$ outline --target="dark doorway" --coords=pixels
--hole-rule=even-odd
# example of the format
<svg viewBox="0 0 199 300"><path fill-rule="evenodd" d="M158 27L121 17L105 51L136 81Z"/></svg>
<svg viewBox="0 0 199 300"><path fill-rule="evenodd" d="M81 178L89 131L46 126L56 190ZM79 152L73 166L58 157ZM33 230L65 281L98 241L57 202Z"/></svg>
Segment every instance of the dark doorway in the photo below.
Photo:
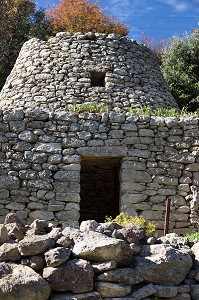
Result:
<svg viewBox="0 0 199 300"><path fill-rule="evenodd" d="M81 166L81 175L80 184L81 188L80 195L81 200L80 205L80 222L86 220L95 220L98 222L104 222L106 216L110 216L114 217L119 214L119 192L120 188L119 183L119 173L121 164L121 160L117 158L99 158L97 159L82 159Z"/></svg>

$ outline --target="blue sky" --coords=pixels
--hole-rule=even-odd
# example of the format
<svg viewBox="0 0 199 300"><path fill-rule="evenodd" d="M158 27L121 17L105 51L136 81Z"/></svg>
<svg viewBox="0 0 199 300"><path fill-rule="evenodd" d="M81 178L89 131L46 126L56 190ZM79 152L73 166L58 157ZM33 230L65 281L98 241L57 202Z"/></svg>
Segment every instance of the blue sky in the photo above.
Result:
<svg viewBox="0 0 199 300"><path fill-rule="evenodd" d="M142 35L161 40L175 36L183 36L186 32L190 33L193 28L199 28L199 0L100 0L100 7L108 7L107 12L113 15L123 22L130 25L130 30L129 37L138 40ZM59 0L37 0L38 6L41 7L46 7L47 4L57 4ZM95 2L94 0L90 2Z"/></svg>

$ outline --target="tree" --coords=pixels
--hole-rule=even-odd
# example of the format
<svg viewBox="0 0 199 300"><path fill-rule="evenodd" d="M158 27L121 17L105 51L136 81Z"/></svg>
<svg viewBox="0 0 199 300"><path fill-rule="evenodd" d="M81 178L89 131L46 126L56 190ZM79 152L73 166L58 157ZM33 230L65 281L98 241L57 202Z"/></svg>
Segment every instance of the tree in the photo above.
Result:
<svg viewBox="0 0 199 300"><path fill-rule="evenodd" d="M45 36L51 34L52 32L50 25L50 21L45 16L44 10L40 9L41 10L36 11L36 4L31 0L0 0L0 91L3 86L6 79L13 67L20 50L24 42L28 40L31 37L45 38Z"/></svg>
<svg viewBox="0 0 199 300"><path fill-rule="evenodd" d="M167 82L172 93L176 99L180 108L185 108L189 111L194 111L199 109L199 44L199 30L193 30L191 34L186 34L183 38L177 37L173 38L167 46L163 50L161 53L161 68L164 76Z"/></svg>
<svg viewBox="0 0 199 300"><path fill-rule="evenodd" d="M68 31L73 34L77 32L87 33L86 32L115 33L126 35L128 32L128 26L119 21L111 15L105 16L105 9L100 8L100 0L96 0L95 3L90 3L90 0L61 0L60 4L57 7L49 9L48 14L52 21L54 32L56 33L60 31Z"/></svg>
<svg viewBox="0 0 199 300"><path fill-rule="evenodd" d="M1 88L7 76L10 72L12 68L20 49L22 45L28 37L29 28L30 24L30 20L29 15L33 12L35 8L35 4L30 0L0 0L0 42L1 40L0 47L0 88Z"/></svg>
<svg viewBox="0 0 199 300"><path fill-rule="evenodd" d="M38 10L34 11L34 12L31 16L31 23L29 32L29 36L31 37L35 37L42 40L46 40L53 35L53 29L52 25L51 20L47 17L45 9L41 8Z"/></svg>

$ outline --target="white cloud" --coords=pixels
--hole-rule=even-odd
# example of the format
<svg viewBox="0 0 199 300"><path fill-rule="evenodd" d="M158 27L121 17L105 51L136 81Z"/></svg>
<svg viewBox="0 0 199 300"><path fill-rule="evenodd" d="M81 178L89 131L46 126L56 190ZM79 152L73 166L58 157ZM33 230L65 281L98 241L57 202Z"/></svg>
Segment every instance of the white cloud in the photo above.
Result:
<svg viewBox="0 0 199 300"><path fill-rule="evenodd" d="M126 20L126 22L128 18L132 18L134 16L140 16L149 11L149 10L153 10L155 8L153 6L147 5L147 1L145 0L122 0L122 4L121 5L121 0L109 0L108 9L109 7L109 12L118 18L122 21Z"/></svg>
<svg viewBox="0 0 199 300"><path fill-rule="evenodd" d="M193 3L190 2L192 1L183 0L185 1L179 0L158 0L161 2L168 5L172 6L173 9L177 12L183 12L191 8L191 7ZM198 1L199 0L195 0L196 4Z"/></svg>

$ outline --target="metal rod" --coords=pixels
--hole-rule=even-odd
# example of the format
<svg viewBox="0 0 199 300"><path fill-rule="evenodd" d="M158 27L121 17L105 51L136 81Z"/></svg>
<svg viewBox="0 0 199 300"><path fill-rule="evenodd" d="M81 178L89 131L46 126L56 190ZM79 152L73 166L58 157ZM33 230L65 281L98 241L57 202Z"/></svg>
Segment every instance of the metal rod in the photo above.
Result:
<svg viewBox="0 0 199 300"><path fill-rule="evenodd" d="M164 230L164 235L168 234L169 230L169 223L170 209L171 199L168 199L167 197L166 202L166 211L165 215Z"/></svg>

